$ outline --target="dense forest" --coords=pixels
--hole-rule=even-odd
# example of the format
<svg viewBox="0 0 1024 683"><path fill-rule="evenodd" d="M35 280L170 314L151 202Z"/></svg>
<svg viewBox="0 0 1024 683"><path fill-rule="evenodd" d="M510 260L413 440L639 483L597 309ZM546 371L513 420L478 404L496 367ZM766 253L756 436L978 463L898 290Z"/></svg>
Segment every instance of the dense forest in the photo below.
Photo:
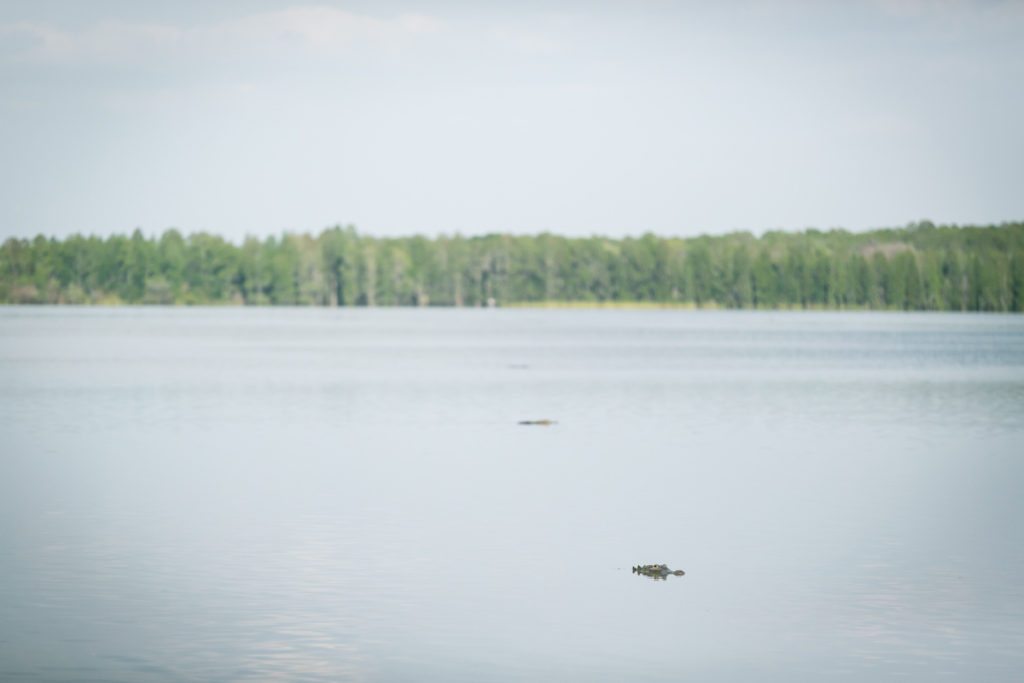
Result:
<svg viewBox="0 0 1024 683"><path fill-rule="evenodd" d="M7 239L0 248L0 302L22 304L209 304L349 306L472 306L580 302L641 302L731 308L857 308L905 310L1024 311L1024 222L980 227L938 226L926 221L902 228L856 233L841 230L767 233L760 237L747 233L697 237L569 238L550 234L379 238L359 235L353 227L333 227L316 236L289 233L264 239L249 238L239 245L207 232L184 236L174 228L153 239L136 230L131 236Z"/></svg>

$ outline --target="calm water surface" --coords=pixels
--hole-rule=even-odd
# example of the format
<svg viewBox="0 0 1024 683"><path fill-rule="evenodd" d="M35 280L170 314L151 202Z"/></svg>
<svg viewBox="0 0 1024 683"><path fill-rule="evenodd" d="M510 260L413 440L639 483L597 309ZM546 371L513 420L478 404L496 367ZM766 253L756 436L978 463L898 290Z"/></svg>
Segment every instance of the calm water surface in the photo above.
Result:
<svg viewBox="0 0 1024 683"><path fill-rule="evenodd" d="M654 311L142 309L2 308L0 312L0 681L620 681L626 679L716 681L1016 681L1024 663L1024 317L961 315L717 313ZM686 570L686 576L657 581L631 574L632 564L661 562ZM557 419L551 427L519 427L519 419Z"/></svg>

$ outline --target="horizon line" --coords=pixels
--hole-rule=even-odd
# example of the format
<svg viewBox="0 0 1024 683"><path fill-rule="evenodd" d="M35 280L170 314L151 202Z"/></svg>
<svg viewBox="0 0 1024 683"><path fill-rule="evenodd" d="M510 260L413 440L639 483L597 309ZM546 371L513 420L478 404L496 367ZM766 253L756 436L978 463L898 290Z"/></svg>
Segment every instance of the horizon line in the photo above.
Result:
<svg viewBox="0 0 1024 683"><path fill-rule="evenodd" d="M650 230L616 236L596 232L573 235L551 230L524 232L505 230L470 233L459 231L415 232L386 235L363 230L353 223L334 223L315 230L284 228L278 231L261 233L247 233L240 238L226 236L221 232L209 229L187 230L172 225L152 232L140 226L128 230L106 232L70 232L62 236L52 233L39 232L29 235L6 235L0 244L9 240L34 240L40 238L62 241L76 237L107 239L119 237L132 237L137 230L147 239L157 239L169 232L178 232L181 236L208 235L219 237L227 242L241 244L251 239L263 240L288 236L302 236L315 237L334 229L351 230L361 237L380 240L397 240L419 238L432 239L475 239L491 237L536 237L548 236L570 239L594 239L617 240L638 239L649 236L665 239L685 240L745 235L760 239L770 234L846 233L851 234L865 234L873 232L911 230L927 227L943 229L999 228L1023 224L1024 219L1006 219L996 222L938 223L927 217L900 225L884 225L859 229L840 226L819 227L807 226L800 228L772 227L760 230L737 228L719 232L704 232L688 235Z"/></svg>

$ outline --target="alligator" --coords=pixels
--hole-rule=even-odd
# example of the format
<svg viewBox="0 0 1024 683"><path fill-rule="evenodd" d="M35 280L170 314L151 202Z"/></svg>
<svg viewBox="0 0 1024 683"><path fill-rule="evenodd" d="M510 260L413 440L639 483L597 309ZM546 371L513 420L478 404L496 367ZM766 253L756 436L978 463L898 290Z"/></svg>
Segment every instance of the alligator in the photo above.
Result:
<svg viewBox="0 0 1024 683"><path fill-rule="evenodd" d="M518 425L531 425L548 426L552 425L557 424L554 420L546 419L541 419L537 420L525 420L519 421Z"/></svg>
<svg viewBox="0 0 1024 683"><path fill-rule="evenodd" d="M642 575L657 579L663 579L669 575L682 576L686 573L681 570L671 570L666 564L650 564L648 565L639 565L632 568L633 573Z"/></svg>

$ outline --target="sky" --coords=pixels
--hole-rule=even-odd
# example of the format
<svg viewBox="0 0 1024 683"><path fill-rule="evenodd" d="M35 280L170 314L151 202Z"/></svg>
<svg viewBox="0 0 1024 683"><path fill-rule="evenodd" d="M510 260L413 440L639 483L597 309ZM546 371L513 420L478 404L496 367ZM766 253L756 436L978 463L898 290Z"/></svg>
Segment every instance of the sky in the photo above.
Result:
<svg viewBox="0 0 1024 683"><path fill-rule="evenodd" d="M568 235L672 235L837 227L860 230L930 219L938 223L988 223L1024 219L1024 2L948 0L661 2L292 2L281 0L202 2L3 0L0 4L0 236L143 233L211 231L232 239L353 224L363 233L377 235L557 232Z"/></svg>

